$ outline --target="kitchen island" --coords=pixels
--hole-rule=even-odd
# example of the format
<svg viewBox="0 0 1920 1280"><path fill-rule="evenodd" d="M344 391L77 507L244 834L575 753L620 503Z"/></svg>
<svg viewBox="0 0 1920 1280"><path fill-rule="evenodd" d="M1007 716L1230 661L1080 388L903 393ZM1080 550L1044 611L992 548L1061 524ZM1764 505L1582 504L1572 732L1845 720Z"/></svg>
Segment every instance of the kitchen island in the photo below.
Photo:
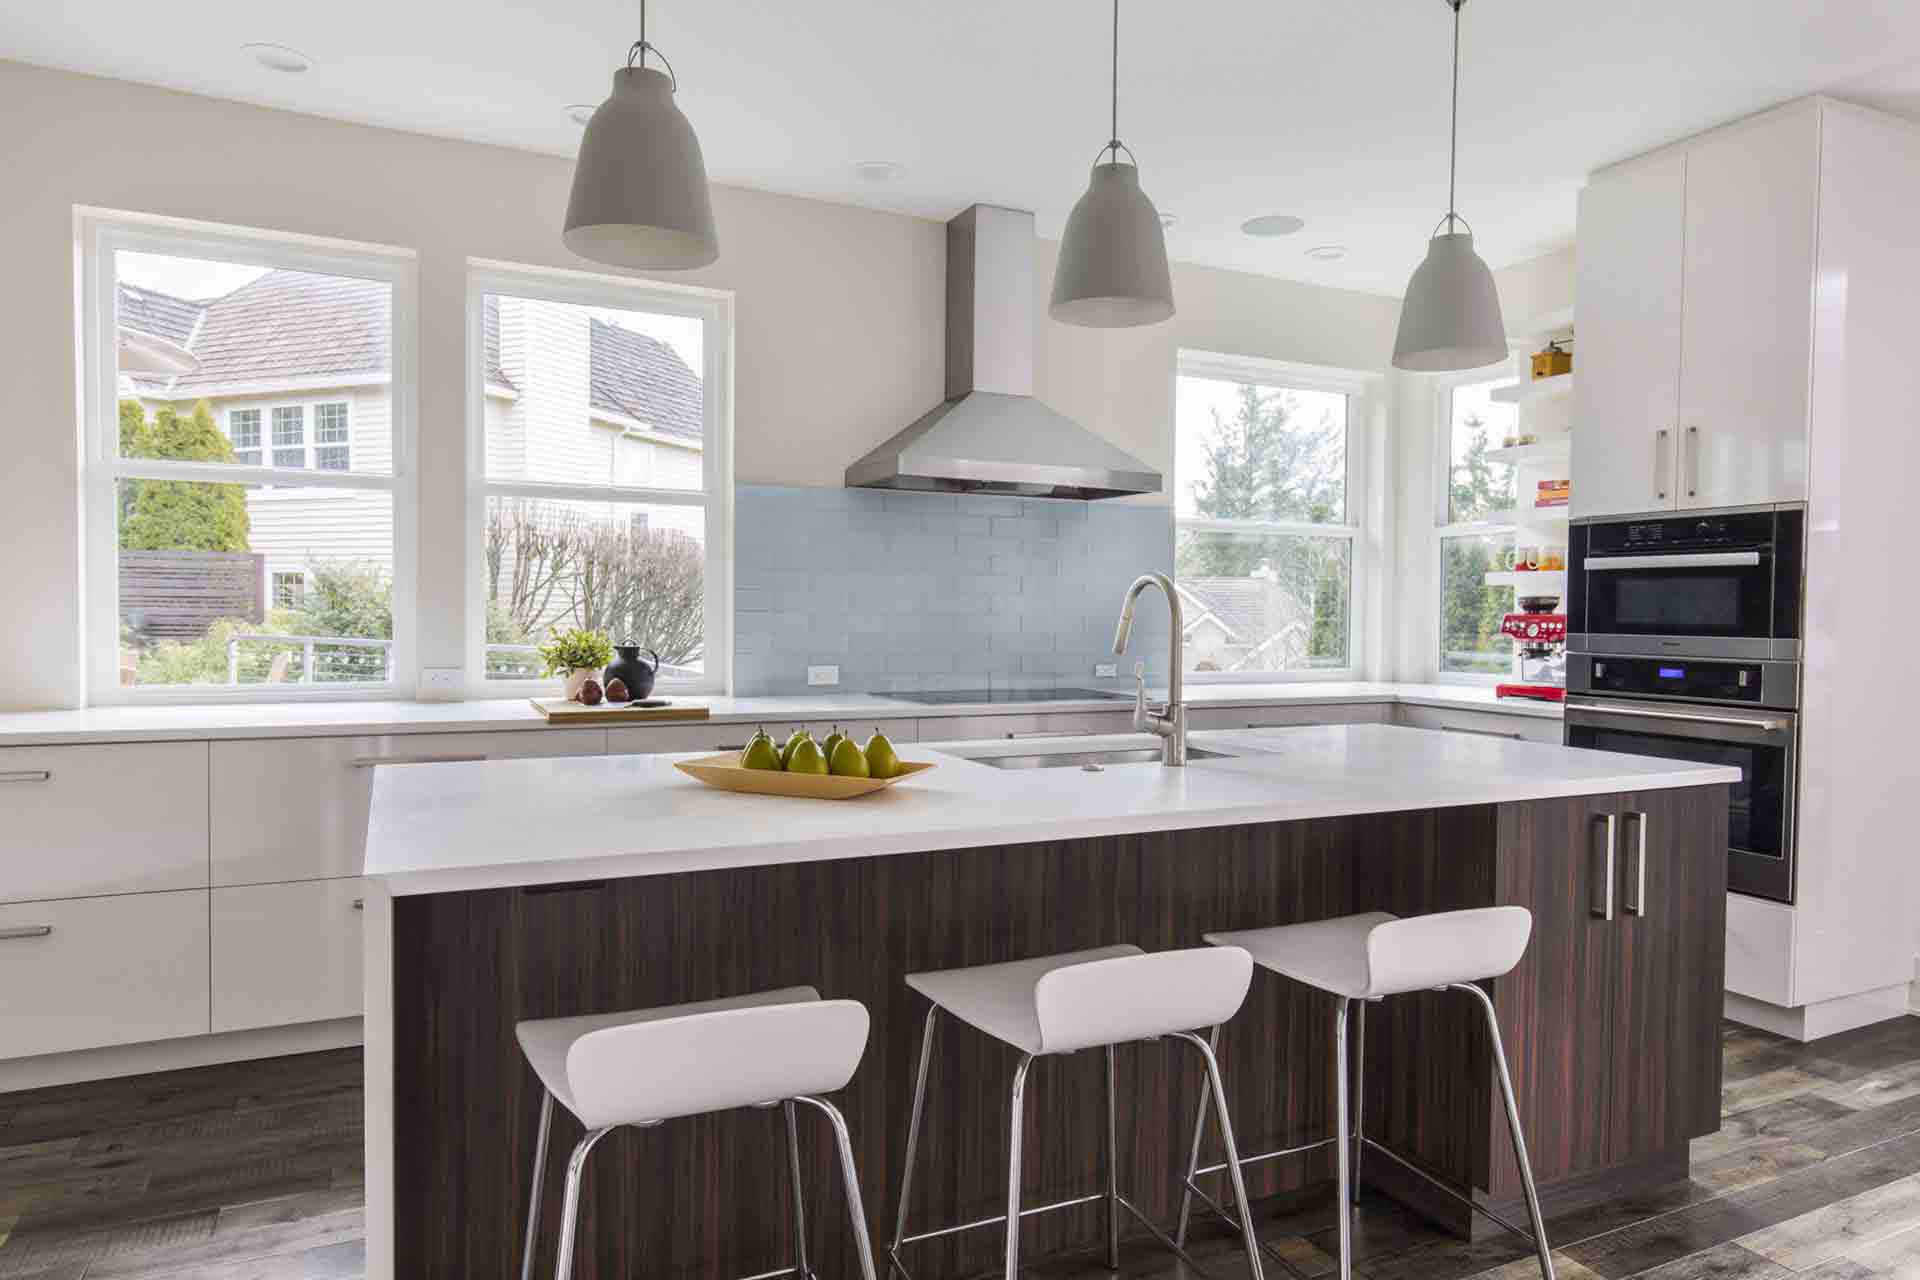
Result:
<svg viewBox="0 0 1920 1280"><path fill-rule="evenodd" d="M653 756L404 765L378 769L366 850L368 1276L454 1277L515 1275L539 1109L539 1087L513 1041L516 1020L676 1003L801 983L867 1004L873 1025L866 1058L843 1097L876 1243L889 1235L923 1005L901 982L904 973L1129 942L1154 950L1199 944L1200 934L1375 910L1409 914L1506 902L1533 910L1535 938L1520 967L1492 984L1542 1194L1551 1213L1684 1172L1689 1139L1718 1127L1728 769L1377 724L1193 734L1191 765L1002 771L977 757L1036 750L1032 742L907 749L941 767L871 798L841 804L711 792ZM614 1136L599 1149L586 1187L578 1275L750 1274L782 1267L789 1254L781 1130L749 1110ZM1508 1217L1521 1195L1483 1042L1459 1002L1428 994L1388 1001L1369 1022L1364 1110L1370 1135ZM1264 973L1221 1043L1235 1125L1249 1153L1315 1140L1331 1129L1331 1000ZM1014 1053L960 1028L936 1044L911 1226L991 1216L1004 1190L1004 1110ZM1170 1219L1199 1084L1193 1060L1157 1044L1121 1050L1121 1185L1150 1215ZM1103 1119L1098 1054L1043 1061L1033 1074L1025 1184L1036 1205L1095 1188ZM821 1274L851 1274L826 1141L812 1134L807 1151L808 1215ZM988 1230L916 1248L915 1276L965 1275L997 1265L999 1238ZM1094 1244L1101 1220L1094 1206L1030 1220L1028 1257ZM1484 1228L1380 1158L1365 1180L1463 1232ZM1255 1197L1329 1179L1331 1151L1250 1168ZM578 1136L559 1120L555 1156Z"/></svg>

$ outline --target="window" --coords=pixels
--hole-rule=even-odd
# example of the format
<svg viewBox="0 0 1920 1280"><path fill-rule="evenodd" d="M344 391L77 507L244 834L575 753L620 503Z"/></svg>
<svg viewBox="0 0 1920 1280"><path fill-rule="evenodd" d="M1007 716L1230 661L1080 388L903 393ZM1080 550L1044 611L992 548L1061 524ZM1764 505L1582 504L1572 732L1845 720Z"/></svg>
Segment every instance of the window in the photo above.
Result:
<svg viewBox="0 0 1920 1280"><path fill-rule="evenodd" d="M89 698L94 702L392 694L408 633L394 584L406 580L398 481L411 401L404 350L394 338L411 330L412 268L408 254L134 215L87 213L82 219L86 343Z"/></svg>
<svg viewBox="0 0 1920 1280"><path fill-rule="evenodd" d="M258 465L262 462L261 441L261 411L256 408L246 409L229 409L228 414L228 434L235 456L235 461L243 465Z"/></svg>
<svg viewBox="0 0 1920 1280"><path fill-rule="evenodd" d="M1177 587L1182 598L1186 669L1201 677L1244 679L1348 675L1356 668L1355 608L1361 433L1366 384L1362 375L1183 351L1176 386L1175 514Z"/></svg>
<svg viewBox="0 0 1920 1280"><path fill-rule="evenodd" d="M730 302L726 295L584 275L476 265L471 287L473 516L470 666L496 694L509 683L541 680L538 647L555 631L581 627L659 652L662 688L721 691L727 679L729 567L725 551L730 480L728 417Z"/></svg>
<svg viewBox="0 0 1920 1280"><path fill-rule="evenodd" d="M1471 381L1455 380L1440 383L1439 406L1442 427L1440 520L1436 528L1439 575L1437 671L1443 676L1487 681L1512 672L1512 641L1500 632L1503 617L1516 609L1513 586L1488 584L1487 575L1508 570L1515 541L1515 470L1492 455L1517 431L1518 406L1492 399L1493 391L1518 383L1510 368L1494 372L1474 371Z"/></svg>
<svg viewBox="0 0 1920 1280"><path fill-rule="evenodd" d="M300 609L304 604L306 577L304 571L275 571L272 576L272 591L275 608L283 609Z"/></svg>

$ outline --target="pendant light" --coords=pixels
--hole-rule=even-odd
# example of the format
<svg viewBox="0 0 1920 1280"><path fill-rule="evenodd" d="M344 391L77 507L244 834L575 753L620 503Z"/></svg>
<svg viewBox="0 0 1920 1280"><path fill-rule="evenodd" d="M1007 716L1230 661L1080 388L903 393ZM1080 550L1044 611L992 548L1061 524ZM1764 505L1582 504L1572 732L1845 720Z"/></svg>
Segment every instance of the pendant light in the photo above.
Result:
<svg viewBox="0 0 1920 1280"><path fill-rule="evenodd" d="M1175 314L1162 222L1154 205L1140 187L1135 157L1117 136L1117 94L1119 0L1114 0L1110 139L1093 165L1089 186L1069 215L1062 238L1048 313L1055 320L1081 326L1113 328L1158 323Z"/></svg>
<svg viewBox="0 0 1920 1280"><path fill-rule="evenodd" d="M615 72L611 96L592 113L581 142L563 232L565 247L584 258L615 266L644 269L687 269L711 264L719 254L704 159L693 129L674 101L677 81L670 64L646 38L646 0L641 0L640 38L630 47L626 66ZM665 72L645 65L650 51L666 66Z"/></svg>
<svg viewBox="0 0 1920 1280"><path fill-rule="evenodd" d="M1460 11L1467 0L1444 0L1454 12L1452 125L1450 149L1449 209L1429 243L1425 260L1414 272L1405 293L1392 362L1397 369L1421 372L1443 372L1483 367L1504 361L1510 355L1497 292L1491 271L1474 250L1471 228L1454 208L1457 159Z"/></svg>

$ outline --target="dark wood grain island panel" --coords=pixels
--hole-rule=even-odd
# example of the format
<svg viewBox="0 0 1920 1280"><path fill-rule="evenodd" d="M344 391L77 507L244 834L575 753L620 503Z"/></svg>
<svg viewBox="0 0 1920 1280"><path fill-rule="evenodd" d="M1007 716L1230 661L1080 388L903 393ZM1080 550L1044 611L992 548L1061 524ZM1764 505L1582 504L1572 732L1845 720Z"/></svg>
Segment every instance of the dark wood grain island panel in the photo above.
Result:
<svg viewBox="0 0 1920 1280"><path fill-rule="evenodd" d="M924 1003L900 981L908 971L984 963L1127 941L1152 949L1199 945L1202 933L1380 909L1406 914L1486 903L1556 883L1548 868L1527 879L1507 875L1522 848L1571 875L1580 857L1564 847L1566 815L1530 817L1520 838L1513 811L1534 806L1460 808L718 871L571 885L402 897L394 906L397 1275L460 1279L516 1276L540 1090L512 1039L516 1020L675 1003L799 983L866 1003L874 1020L866 1059L839 1101L853 1133L875 1245L888 1237ZM778 1113L745 1111L612 1136L595 1151L583 1203L579 1280L646 1274L742 1275L785 1265L790 1244ZM1374 1006L1368 1080L1370 1131L1462 1185L1486 1186L1493 1130L1489 1066L1461 1001L1425 995ZM1222 1062L1245 1151L1322 1137L1331 1127L1331 1000L1262 972L1241 1015L1224 1031ZM944 1020L934 1055L911 1229L995 1214L1003 1202L1006 1107L1015 1054L966 1027ZM1120 1051L1122 1185L1147 1212L1168 1219L1201 1076L1188 1050L1157 1043ZM1100 1055L1091 1052L1043 1060L1030 1076L1024 1194L1035 1204L1096 1189L1102 1119ZM821 1274L854 1274L827 1136L803 1118L811 1244ZM999 1237L986 1231L914 1248L914 1273L929 1280L994 1268ZM1029 1257L1089 1245L1101 1238L1099 1211L1093 1207L1029 1220L1022 1237ZM1538 1051L1527 1024L1507 1028L1511 1048L1541 1060L1527 1086L1566 1102L1557 1030ZM1263 1164L1249 1174L1255 1196L1327 1179L1328 1159L1294 1159ZM551 1267L563 1156L579 1129L564 1116L556 1121L540 1260ZM1494 983L1504 1016L1534 1010L1545 996L1509 1001ZM1530 1114L1549 1115L1556 1103L1532 1097ZM1549 967L1566 963L1560 949L1545 947Z"/></svg>

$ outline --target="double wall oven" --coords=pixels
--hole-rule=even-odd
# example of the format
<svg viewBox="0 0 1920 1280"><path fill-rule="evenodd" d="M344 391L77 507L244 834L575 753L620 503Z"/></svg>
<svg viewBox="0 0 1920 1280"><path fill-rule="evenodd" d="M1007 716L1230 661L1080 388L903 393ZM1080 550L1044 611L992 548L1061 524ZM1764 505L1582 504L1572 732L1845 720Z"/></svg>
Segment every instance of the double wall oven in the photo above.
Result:
<svg viewBox="0 0 1920 1280"><path fill-rule="evenodd" d="M1569 643L1565 740L1568 745L1732 766L1743 776L1730 793L1729 889L1784 902L1793 901L1805 509L1795 505L1640 518L1580 521L1570 531L1567 607Z"/></svg>

